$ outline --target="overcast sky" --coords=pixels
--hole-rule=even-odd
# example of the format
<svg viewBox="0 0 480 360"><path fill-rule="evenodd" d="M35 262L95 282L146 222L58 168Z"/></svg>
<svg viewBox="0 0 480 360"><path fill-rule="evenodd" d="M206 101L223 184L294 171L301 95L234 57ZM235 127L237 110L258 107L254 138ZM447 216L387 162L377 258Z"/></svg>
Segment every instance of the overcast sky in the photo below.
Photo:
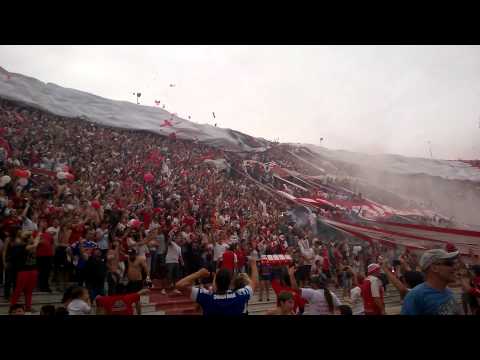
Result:
<svg viewBox="0 0 480 360"><path fill-rule="evenodd" d="M134 90L141 92L140 104L152 106L157 99L171 111L200 123L213 123L212 112L216 114L218 126L235 129L252 135L269 139L279 138L281 142L299 142L319 144L321 136L325 139L322 145L332 149L343 149L373 153L392 153L410 156L430 157L427 141L431 142L433 157L446 159L467 158L480 158L480 46L254 46L0 46L0 65L9 71L31 76L43 81L88 92L108 98L135 102Z"/></svg>

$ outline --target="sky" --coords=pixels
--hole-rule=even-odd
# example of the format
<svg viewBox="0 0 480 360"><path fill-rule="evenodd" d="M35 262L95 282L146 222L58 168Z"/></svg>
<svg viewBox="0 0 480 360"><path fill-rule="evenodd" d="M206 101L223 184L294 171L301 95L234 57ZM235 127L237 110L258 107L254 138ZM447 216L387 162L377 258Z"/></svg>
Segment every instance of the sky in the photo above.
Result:
<svg viewBox="0 0 480 360"><path fill-rule="evenodd" d="M209 123L271 140L278 138L280 142L309 143L331 148L371 153L388 153L419 157L431 157L442 159L480 159L480 46L345 46L265 46L261 45L245 46L194 45L171 46L0 46L0 66L11 72L19 73L62 86L80 90L111 99L137 102L133 92L141 92L140 102L141 106L154 106L157 99L168 110L197 123Z"/></svg>

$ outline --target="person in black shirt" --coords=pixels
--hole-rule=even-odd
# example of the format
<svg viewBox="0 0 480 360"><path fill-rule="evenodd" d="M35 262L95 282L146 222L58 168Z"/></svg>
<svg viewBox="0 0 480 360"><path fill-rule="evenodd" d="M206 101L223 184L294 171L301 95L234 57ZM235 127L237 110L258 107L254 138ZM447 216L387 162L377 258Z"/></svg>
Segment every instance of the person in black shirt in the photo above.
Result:
<svg viewBox="0 0 480 360"><path fill-rule="evenodd" d="M17 237L15 246L12 249L12 256L15 268L18 271L15 289L11 299L11 305L16 305L21 293L23 292L25 296L25 309L28 313L32 311L31 307L33 291L37 284L38 274L36 260L36 253L37 247L40 241L40 233L33 239L31 231L24 231Z"/></svg>
<svg viewBox="0 0 480 360"><path fill-rule="evenodd" d="M102 253L100 249L95 249L91 257L87 261L84 270L86 286L89 291L92 301L98 295L105 296L105 286L104 286L107 274L107 267L104 258L102 257Z"/></svg>
<svg viewBox="0 0 480 360"><path fill-rule="evenodd" d="M14 246L14 241L11 237L6 237L4 244L3 252L2 257L2 261L4 265L5 278L4 285L4 296L7 301L11 300L10 299L11 290L15 288L16 278L16 269L14 268L14 264L12 260L12 250Z"/></svg>

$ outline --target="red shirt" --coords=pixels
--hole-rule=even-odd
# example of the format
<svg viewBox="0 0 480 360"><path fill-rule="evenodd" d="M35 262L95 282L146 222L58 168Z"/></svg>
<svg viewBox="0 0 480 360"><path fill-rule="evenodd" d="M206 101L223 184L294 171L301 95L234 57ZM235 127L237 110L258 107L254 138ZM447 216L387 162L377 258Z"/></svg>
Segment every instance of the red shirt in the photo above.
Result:
<svg viewBox="0 0 480 360"><path fill-rule="evenodd" d="M72 244L78 241L84 235L85 229L84 225L82 223L81 225L77 225L73 226L69 240L69 244Z"/></svg>
<svg viewBox="0 0 480 360"><path fill-rule="evenodd" d="M229 270L233 271L235 267L234 259L235 255L233 251L229 250L226 250L223 255L222 264L221 268L225 268Z"/></svg>
<svg viewBox="0 0 480 360"><path fill-rule="evenodd" d="M195 223L196 222L194 218L189 216L186 216L183 221L183 223L193 228L193 227Z"/></svg>
<svg viewBox="0 0 480 360"><path fill-rule="evenodd" d="M16 227L21 225L22 221L18 216L9 216L2 221L2 227L4 228L4 232L14 233L13 232Z"/></svg>
<svg viewBox="0 0 480 360"><path fill-rule="evenodd" d="M143 221L145 229L148 229L150 226L152 219L152 212L147 211L143 211L142 213Z"/></svg>
<svg viewBox="0 0 480 360"><path fill-rule="evenodd" d="M293 294L294 302L295 302L293 311L297 314L298 309L304 309L306 303L307 304L308 303L305 299L300 296L300 292L299 291L289 287L283 286L281 284L278 279L273 279L271 282L272 288L274 291L277 297L277 306L280 306L280 302L278 300L278 296L281 292L285 291L290 292Z"/></svg>
<svg viewBox="0 0 480 360"><path fill-rule="evenodd" d="M237 257L237 264L239 268L243 267L246 263L246 257L244 251L240 249L241 250L236 250L235 253Z"/></svg>
<svg viewBox="0 0 480 360"><path fill-rule="evenodd" d="M49 233L45 232L41 234L41 240L37 248L37 254L36 252L37 257L41 257L46 256L50 257L54 255L54 240L53 236Z"/></svg>
<svg viewBox="0 0 480 360"><path fill-rule="evenodd" d="M102 307L107 315L133 315L133 304L140 302L140 295L137 293L133 293L133 294L107 296L105 296L96 298L97 306Z"/></svg>
<svg viewBox="0 0 480 360"><path fill-rule="evenodd" d="M330 268L330 264L328 255L327 253L326 257L324 253L323 259L322 270L326 272L327 270L328 272Z"/></svg>
<svg viewBox="0 0 480 360"><path fill-rule="evenodd" d="M371 292L376 292L379 296L383 304L384 302L384 289L381 280L377 278L373 279L373 277L368 276L363 282L361 286L361 294L364 302L365 314L370 315L381 315L381 312L374 300L374 293Z"/></svg>

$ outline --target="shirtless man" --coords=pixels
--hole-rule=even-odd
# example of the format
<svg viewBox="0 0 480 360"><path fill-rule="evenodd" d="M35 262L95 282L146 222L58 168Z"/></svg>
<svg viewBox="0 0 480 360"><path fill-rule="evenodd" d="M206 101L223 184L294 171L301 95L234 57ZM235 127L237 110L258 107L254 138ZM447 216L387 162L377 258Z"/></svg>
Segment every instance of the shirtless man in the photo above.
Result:
<svg viewBox="0 0 480 360"><path fill-rule="evenodd" d="M148 269L145 258L138 256L135 249L128 249L128 262L127 277L128 281L127 288L127 293L134 293L142 290L143 286L144 275L146 276L146 280L149 281L150 277L149 276Z"/></svg>
<svg viewBox="0 0 480 360"><path fill-rule="evenodd" d="M121 270L120 265L120 248L118 240L114 240L111 247L107 253L107 265L108 273L107 271L108 294L110 296L116 294L118 291L118 285L123 274L122 268Z"/></svg>

